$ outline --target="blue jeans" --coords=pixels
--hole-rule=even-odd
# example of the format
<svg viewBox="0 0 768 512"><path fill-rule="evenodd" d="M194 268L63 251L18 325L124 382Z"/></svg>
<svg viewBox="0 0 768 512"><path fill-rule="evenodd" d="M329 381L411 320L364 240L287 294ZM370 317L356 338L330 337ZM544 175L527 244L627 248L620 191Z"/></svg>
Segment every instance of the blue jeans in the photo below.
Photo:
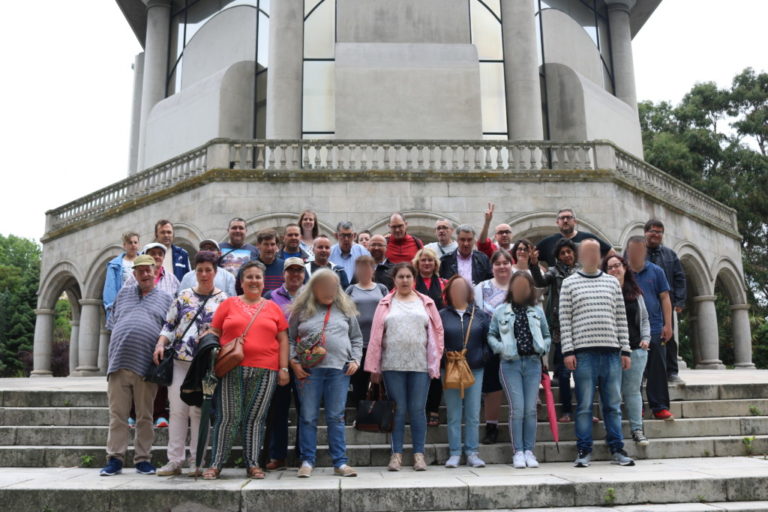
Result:
<svg viewBox="0 0 768 512"><path fill-rule="evenodd" d="M612 454L623 449L623 438L621 420L621 388L622 378L621 357L619 352L586 351L576 353L577 364L574 375L577 404L575 423L575 429L577 440L577 447L580 451L591 452L593 443L592 433L593 403L597 386L599 387L600 399L606 433L606 441Z"/></svg>
<svg viewBox="0 0 768 512"><path fill-rule="evenodd" d="M500 376L509 405L509 425L510 435L515 452L533 450L536 440L537 418L537 401L542 372L542 366L540 356L535 355L531 356L523 356L516 360L501 360Z"/></svg>
<svg viewBox="0 0 768 512"><path fill-rule="evenodd" d="M462 452L462 419L464 423L464 441L463 450L466 455L479 452L479 420L482 397L482 388L484 368L471 370L475 378L475 382L471 387L464 389L464 399L461 398L461 391L457 389L443 389L443 395L447 411L447 426L449 447L451 456L460 456Z"/></svg>
<svg viewBox="0 0 768 512"><path fill-rule="evenodd" d="M347 463L345 433L345 409L350 377L344 374L344 369L324 368L311 368L309 372L309 376L302 381L298 381L298 386L301 399L299 439L300 450L303 461L314 466L316 461L317 441L317 426L321 402L324 404L329 448L334 467L338 467Z"/></svg>
<svg viewBox="0 0 768 512"><path fill-rule="evenodd" d="M391 435L392 453L403 453L405 422L406 412L410 419L413 453L424 453L427 424L425 410L430 381L429 375L425 372L399 371L384 371L383 376L388 396L395 401L396 406L393 431Z"/></svg>
<svg viewBox="0 0 768 512"><path fill-rule="evenodd" d="M626 412L630 423L631 431L642 430L643 426L642 410L643 402L641 391L644 372L648 357L648 351L640 348L632 350L631 363L631 369L622 371L622 379L621 390Z"/></svg>

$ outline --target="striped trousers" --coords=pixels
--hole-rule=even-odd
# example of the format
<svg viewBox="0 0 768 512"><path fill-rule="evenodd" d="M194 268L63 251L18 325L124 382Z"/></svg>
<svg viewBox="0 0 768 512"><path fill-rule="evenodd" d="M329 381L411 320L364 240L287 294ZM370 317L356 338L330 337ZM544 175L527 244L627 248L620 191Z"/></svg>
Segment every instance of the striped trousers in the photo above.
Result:
<svg viewBox="0 0 768 512"><path fill-rule="evenodd" d="M273 370L238 366L227 374L220 383L217 395L217 414L213 430L211 467L221 469L228 459L234 442L241 433L243 441L243 458L248 467L258 466L259 453L263 442L265 423L270 404L277 382L278 372Z"/></svg>

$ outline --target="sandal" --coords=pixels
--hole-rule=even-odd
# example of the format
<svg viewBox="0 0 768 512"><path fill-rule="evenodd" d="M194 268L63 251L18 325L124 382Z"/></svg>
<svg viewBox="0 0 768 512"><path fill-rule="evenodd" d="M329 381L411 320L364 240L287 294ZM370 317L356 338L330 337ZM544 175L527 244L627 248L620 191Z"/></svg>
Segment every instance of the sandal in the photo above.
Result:
<svg viewBox="0 0 768 512"><path fill-rule="evenodd" d="M265 478L265 474L261 469L261 468L257 466L252 466L254 467L249 467L247 471L247 476L252 479L263 479Z"/></svg>
<svg viewBox="0 0 768 512"><path fill-rule="evenodd" d="M219 478L221 471L220 469L214 468L212 467L207 469L203 472L202 477L205 480L215 480Z"/></svg>
<svg viewBox="0 0 768 512"><path fill-rule="evenodd" d="M438 413L431 412L429 415L428 426L431 427L435 427L439 426L440 422L439 414Z"/></svg>

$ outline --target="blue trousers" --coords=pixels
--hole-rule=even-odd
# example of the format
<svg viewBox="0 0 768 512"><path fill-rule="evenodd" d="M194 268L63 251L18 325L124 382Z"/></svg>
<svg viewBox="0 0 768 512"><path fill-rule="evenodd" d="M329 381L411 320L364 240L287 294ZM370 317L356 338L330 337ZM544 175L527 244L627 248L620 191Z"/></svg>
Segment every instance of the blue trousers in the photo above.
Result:
<svg viewBox="0 0 768 512"><path fill-rule="evenodd" d="M409 417L411 428L412 444L414 453L424 453L427 425L425 409L430 382L429 374L425 372L399 371L384 371L383 375L387 392L390 398L395 401L396 407L394 422L394 429L391 436L392 453L403 453L405 423L406 413Z"/></svg>
<svg viewBox="0 0 768 512"><path fill-rule="evenodd" d="M593 405L596 389L599 389L606 435L606 441L612 454L623 449L623 442L621 408L621 393L622 373L620 352L587 351L576 353L577 364L574 374L577 403L575 422L575 428L577 440L577 447L580 451L591 452L593 443L592 429Z"/></svg>

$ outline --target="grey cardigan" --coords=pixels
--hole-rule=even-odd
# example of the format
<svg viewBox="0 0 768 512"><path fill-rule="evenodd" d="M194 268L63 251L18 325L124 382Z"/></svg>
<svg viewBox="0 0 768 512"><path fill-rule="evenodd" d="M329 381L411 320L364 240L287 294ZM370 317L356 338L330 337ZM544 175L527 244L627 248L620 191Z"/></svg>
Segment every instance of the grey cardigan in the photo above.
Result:
<svg viewBox="0 0 768 512"><path fill-rule="evenodd" d="M363 338L356 316L348 317L333 304L328 323L325 329L326 345L327 354L317 368L326 368L343 369L346 364L352 361L361 363L363 343ZM301 320L301 312L295 312L290 316L288 333L290 344L290 353L292 360L296 355L295 349L297 339L322 331L327 308L318 304L317 312L311 317Z"/></svg>

